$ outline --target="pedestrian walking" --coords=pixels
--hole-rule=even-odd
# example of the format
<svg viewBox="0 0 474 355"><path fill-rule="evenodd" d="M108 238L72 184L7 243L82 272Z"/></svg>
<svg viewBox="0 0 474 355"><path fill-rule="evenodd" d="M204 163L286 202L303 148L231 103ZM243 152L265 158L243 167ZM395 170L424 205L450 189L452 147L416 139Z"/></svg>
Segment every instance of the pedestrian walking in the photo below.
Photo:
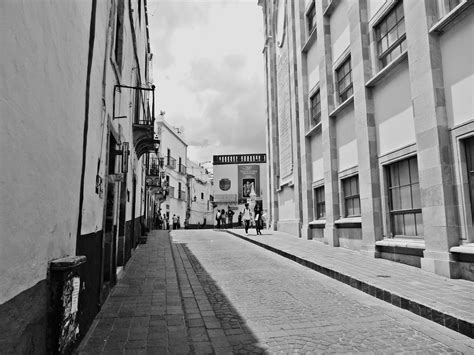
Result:
<svg viewBox="0 0 474 355"><path fill-rule="evenodd" d="M221 220L221 213L219 209L216 214L217 227L218 229L220 228Z"/></svg>
<svg viewBox="0 0 474 355"><path fill-rule="evenodd" d="M262 212L260 206L261 205L257 203L254 208L254 218L256 231L257 235L262 235L261 231L262 227Z"/></svg>
<svg viewBox="0 0 474 355"><path fill-rule="evenodd" d="M228 220L228 227L231 228L232 228L234 212L230 207L229 205L228 208L227 214Z"/></svg>
<svg viewBox="0 0 474 355"><path fill-rule="evenodd" d="M177 229L180 229L181 225L180 224L180 216L178 216L177 219Z"/></svg>
<svg viewBox="0 0 474 355"><path fill-rule="evenodd" d="M238 219L238 226L241 227L242 225L242 212L239 212Z"/></svg>
<svg viewBox="0 0 474 355"><path fill-rule="evenodd" d="M173 230L177 229L177 218L175 214L173 214L172 220L173 226Z"/></svg>
<svg viewBox="0 0 474 355"><path fill-rule="evenodd" d="M243 211L242 212L242 217L244 225L246 235L248 235L248 230L250 225L250 221L252 216L252 214L249 208L249 204L245 202L245 206Z"/></svg>
<svg viewBox="0 0 474 355"><path fill-rule="evenodd" d="M224 229L226 226L226 212L223 208L221 211L221 225Z"/></svg>

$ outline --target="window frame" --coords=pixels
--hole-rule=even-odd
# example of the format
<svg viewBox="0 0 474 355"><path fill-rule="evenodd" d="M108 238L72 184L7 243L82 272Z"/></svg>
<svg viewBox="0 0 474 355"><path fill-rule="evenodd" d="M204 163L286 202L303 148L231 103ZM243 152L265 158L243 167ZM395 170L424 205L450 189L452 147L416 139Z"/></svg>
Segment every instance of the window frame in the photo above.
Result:
<svg viewBox="0 0 474 355"><path fill-rule="evenodd" d="M440 20L446 16L448 14L455 8L460 4L461 4L463 0L436 0L437 19Z"/></svg>
<svg viewBox="0 0 474 355"><path fill-rule="evenodd" d="M125 15L125 0L117 0L116 7L115 25L114 32L114 38L111 56L119 76L122 73L123 61L124 23Z"/></svg>
<svg viewBox="0 0 474 355"><path fill-rule="evenodd" d="M316 17L316 11L315 0L312 0L310 5L309 5L308 9L305 14L306 24L307 35L309 36L315 31L317 26Z"/></svg>
<svg viewBox="0 0 474 355"><path fill-rule="evenodd" d="M341 180L342 201L343 203L344 218L359 217L361 216L360 194L359 179L359 174L348 176L342 179ZM356 178L356 183L357 193L353 193L349 194L346 194L346 182L349 182L349 186L352 186L351 181ZM352 212L355 210L354 205L354 201L357 201L359 210L359 214L352 213L352 214L349 213L349 205L348 201L352 201Z"/></svg>
<svg viewBox="0 0 474 355"><path fill-rule="evenodd" d="M325 192L324 185L322 185L313 188L314 202L314 219L317 220L324 220L326 219L325 198ZM321 199L322 196L322 201Z"/></svg>
<svg viewBox="0 0 474 355"><path fill-rule="evenodd" d="M309 127L312 128L316 126L320 123L321 123L321 100L320 89L319 87L310 95L309 102L310 113L309 118ZM313 99L315 98L319 98L318 105L313 105ZM314 111L314 108L318 108L319 106L319 110Z"/></svg>
<svg viewBox="0 0 474 355"><path fill-rule="evenodd" d="M376 55L381 68L388 66L391 62L405 51L407 47L406 38L406 28L404 11L403 6L403 1L398 1L377 23L374 27L374 35ZM394 29L396 32L397 38L389 45L388 43L390 34ZM393 25L389 25L388 21L393 14L395 17L395 22ZM387 45L385 49L381 51L382 41L382 40L386 39ZM401 23L403 23L403 32L401 35L400 33ZM393 56L393 55L398 47L398 54ZM402 17L399 17L399 8L402 15ZM383 26L386 28L382 31Z"/></svg>
<svg viewBox="0 0 474 355"><path fill-rule="evenodd" d="M398 160L386 166L387 195L388 199L388 209L389 221L392 237L403 238L411 238L424 239L424 229L422 212L418 165L417 160L417 156L413 155L404 159ZM406 234L406 227L405 216L413 216L413 225L415 230L415 234ZM401 184L400 179L400 166L405 163L408 168L407 174L408 178L408 183ZM409 193L410 207L406 208L402 207L404 202L402 199L402 189L409 187L410 195ZM402 216L403 230L403 234L398 233L396 226L396 219L398 216ZM413 190L413 186L418 185L418 207L414 206L414 200L415 196ZM397 168L397 175L398 183L396 186L392 181L392 179L395 167ZM394 192L397 189L399 198L398 209L394 202ZM412 172L413 167L412 162L413 160L416 165L416 173L417 181L413 182L414 175ZM420 229L422 232L418 233Z"/></svg>
<svg viewBox="0 0 474 355"><path fill-rule="evenodd" d="M335 69L335 77L337 92L338 99L339 103L342 103L349 99L353 94L352 68L351 59L350 53ZM350 82L341 90L341 83L344 82L347 77L349 77ZM348 68L348 71L346 73L345 68ZM339 73L343 72L342 77Z"/></svg>
<svg viewBox="0 0 474 355"><path fill-rule="evenodd" d="M470 203L471 213L471 217L474 222L474 136L471 136L463 139L464 151L464 156L466 168L466 181L468 188L468 195L467 197ZM471 146L472 152L468 149L470 144ZM469 161L473 162L471 168ZM466 213L470 213L467 210Z"/></svg>

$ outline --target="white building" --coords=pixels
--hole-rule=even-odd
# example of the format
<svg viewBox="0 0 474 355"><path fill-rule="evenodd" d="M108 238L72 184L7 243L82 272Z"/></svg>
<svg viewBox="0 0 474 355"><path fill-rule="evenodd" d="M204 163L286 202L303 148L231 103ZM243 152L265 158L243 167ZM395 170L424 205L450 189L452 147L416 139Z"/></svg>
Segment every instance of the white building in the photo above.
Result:
<svg viewBox="0 0 474 355"><path fill-rule="evenodd" d="M168 191L166 198L160 205L160 212L162 216L166 215L169 223L172 227L172 219L173 215L179 216L181 228L184 228L184 223L186 219L187 203L187 171L186 167L187 157L187 144L184 139L183 134L177 128L173 127L161 116L157 121L157 131L161 142L160 147L161 157L163 161L165 178Z"/></svg>
<svg viewBox="0 0 474 355"><path fill-rule="evenodd" d="M81 319L68 327L79 340L85 333L116 281L117 275L126 264L142 233L142 226L146 217L143 155L153 147L153 99L150 72L150 53L146 0L72 1L0 1L0 11L2 15L0 81L0 224L2 228L0 239L0 322L10 326L1 328L0 351L8 353L46 353L46 344L50 340L46 335L48 307L48 265L51 260L67 256L83 255L88 259L81 269L78 287Z"/></svg>
<svg viewBox="0 0 474 355"><path fill-rule="evenodd" d="M208 226L213 226L212 190L212 183L211 176L208 170L199 164L187 159L188 191L187 228L196 228Z"/></svg>
<svg viewBox="0 0 474 355"><path fill-rule="evenodd" d="M268 209L268 183L266 154L233 154L231 155L213 155L213 162L214 186L214 206L216 206L214 217L218 210L224 209L226 212L230 207L234 212L233 222L237 223L238 213L243 210L245 203L249 202L252 209L256 202L260 204L265 213Z"/></svg>

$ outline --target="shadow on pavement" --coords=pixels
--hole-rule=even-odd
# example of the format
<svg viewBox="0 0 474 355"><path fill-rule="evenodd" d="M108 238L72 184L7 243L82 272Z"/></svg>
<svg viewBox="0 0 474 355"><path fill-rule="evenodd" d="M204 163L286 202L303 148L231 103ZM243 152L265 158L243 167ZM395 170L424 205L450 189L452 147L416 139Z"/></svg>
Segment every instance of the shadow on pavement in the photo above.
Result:
<svg viewBox="0 0 474 355"><path fill-rule="evenodd" d="M245 321L213 279L208 273L185 243L173 242L183 262L187 276L200 311L206 324L207 331L212 343L212 334L216 335L221 334L221 341L228 342L234 354L260 354L264 353L268 347L258 341L259 340L247 326ZM192 326L195 322L192 307L187 300L186 291L183 289L183 299L185 310L185 317L192 334ZM209 328L205 318L217 320L214 324L211 323ZM183 284L182 279L183 275L178 271L181 286ZM212 308L206 311L206 305ZM193 281L193 277L198 279ZM204 295L205 300L201 300Z"/></svg>

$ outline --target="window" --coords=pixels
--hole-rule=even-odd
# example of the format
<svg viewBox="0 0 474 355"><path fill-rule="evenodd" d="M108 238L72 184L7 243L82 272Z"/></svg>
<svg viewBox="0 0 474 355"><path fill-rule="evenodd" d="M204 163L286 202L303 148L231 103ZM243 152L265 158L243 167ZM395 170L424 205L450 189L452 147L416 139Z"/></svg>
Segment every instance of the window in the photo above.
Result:
<svg viewBox="0 0 474 355"><path fill-rule="evenodd" d="M313 0L308 11L306 15L306 19L307 23L308 34L311 34L316 27L316 16L315 1Z"/></svg>
<svg viewBox="0 0 474 355"><path fill-rule="evenodd" d="M465 140L466 165L467 169L468 179L468 183L470 194L470 201L472 218L474 221L474 136Z"/></svg>
<svg viewBox="0 0 474 355"><path fill-rule="evenodd" d="M389 191L389 208L392 226L392 235L415 236L423 236L423 226L419 185L417 162L416 157L413 157L393 164L388 167Z"/></svg>
<svg viewBox="0 0 474 355"><path fill-rule="evenodd" d="M170 163L170 159L171 157L170 150L168 147L167 152L167 161L166 165L168 165L169 167Z"/></svg>
<svg viewBox="0 0 474 355"><path fill-rule="evenodd" d="M118 0L117 7L117 13L115 33L115 39L114 58L118 68L118 69L121 74L122 64L123 39L123 34L124 12L124 0Z"/></svg>
<svg viewBox="0 0 474 355"><path fill-rule="evenodd" d="M315 203L315 219L323 219L326 217L325 208L325 197L324 186L317 188L314 189Z"/></svg>
<svg viewBox="0 0 474 355"><path fill-rule="evenodd" d="M178 199L181 199L182 197L182 195L181 182L178 182Z"/></svg>
<svg viewBox="0 0 474 355"><path fill-rule="evenodd" d="M360 216L360 201L358 181L358 176L356 175L342 180L344 201L344 210L345 214L344 217Z"/></svg>
<svg viewBox="0 0 474 355"><path fill-rule="evenodd" d="M383 68L391 62L406 49L406 39L403 7L403 3L401 0L381 21L376 27L375 33L377 44L377 49L378 57Z"/></svg>
<svg viewBox="0 0 474 355"><path fill-rule="evenodd" d="M348 99L352 95L353 91L352 79L351 72L351 58L350 56L336 69L337 87L339 98L339 102L341 103Z"/></svg>
<svg viewBox="0 0 474 355"><path fill-rule="evenodd" d="M311 96L310 101L310 107L311 105L310 112L311 119L310 123L310 127L314 127L315 126L321 122L321 106L320 95L320 91L319 89Z"/></svg>
<svg viewBox="0 0 474 355"><path fill-rule="evenodd" d="M440 19L445 16L458 5L461 3L461 0L437 0L438 6L437 11L438 9L438 19Z"/></svg>
<svg viewBox="0 0 474 355"><path fill-rule="evenodd" d="M201 199L204 199L204 193L201 192Z"/></svg>

